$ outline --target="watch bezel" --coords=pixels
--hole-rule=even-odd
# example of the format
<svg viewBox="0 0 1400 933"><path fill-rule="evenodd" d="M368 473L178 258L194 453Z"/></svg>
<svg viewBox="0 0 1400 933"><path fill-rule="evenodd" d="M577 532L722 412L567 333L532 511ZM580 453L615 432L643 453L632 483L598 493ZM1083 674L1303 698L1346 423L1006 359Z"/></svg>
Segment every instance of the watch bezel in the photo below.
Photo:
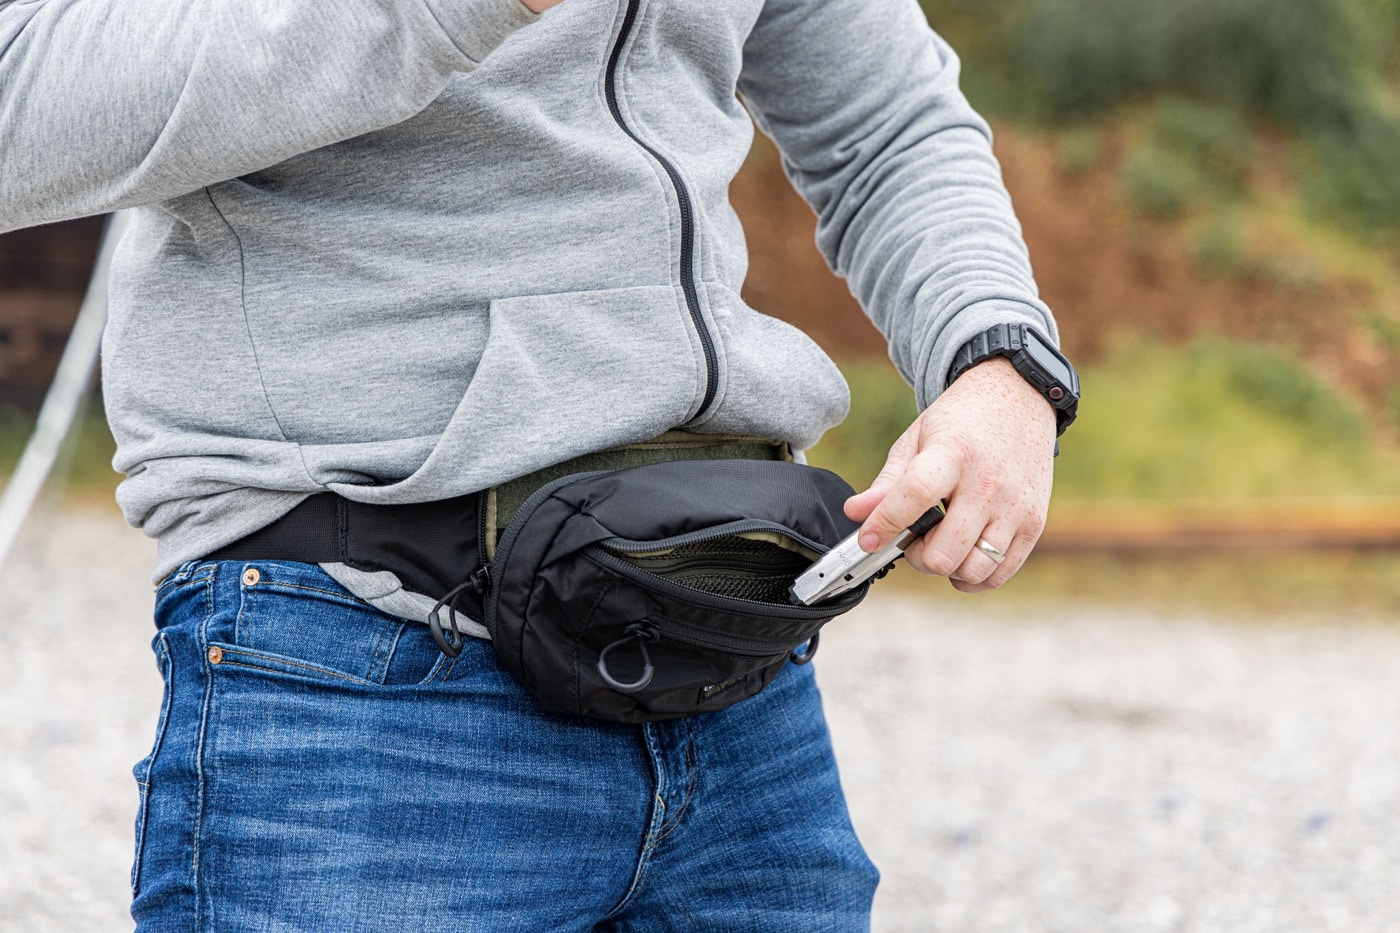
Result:
<svg viewBox="0 0 1400 933"><path fill-rule="evenodd" d="M1027 359L1038 368L1032 371L1045 377L1045 385L1032 381L1056 410L1066 410L1076 405L1080 395L1078 375L1066 357L1028 325L1021 325L1020 343L1022 347L1011 360L1023 376L1031 376L1019 364L1022 359ZM1049 367L1051 362L1063 366L1068 380L1056 377ZM1058 396L1054 394L1055 389L1061 391Z"/></svg>

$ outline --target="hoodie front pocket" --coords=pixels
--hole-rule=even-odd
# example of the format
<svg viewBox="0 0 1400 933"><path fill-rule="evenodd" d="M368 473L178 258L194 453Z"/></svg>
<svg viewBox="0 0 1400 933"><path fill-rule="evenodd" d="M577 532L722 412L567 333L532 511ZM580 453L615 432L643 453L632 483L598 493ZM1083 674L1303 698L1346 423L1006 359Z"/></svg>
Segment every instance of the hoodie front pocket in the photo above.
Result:
<svg viewBox="0 0 1400 933"><path fill-rule="evenodd" d="M704 369L686 322L683 299L674 287L642 287L497 299L491 303L489 334L471 383L427 459L417 471L397 484L353 491L359 501L399 500L417 490L479 489L585 453L657 436L684 422L701 398Z"/></svg>

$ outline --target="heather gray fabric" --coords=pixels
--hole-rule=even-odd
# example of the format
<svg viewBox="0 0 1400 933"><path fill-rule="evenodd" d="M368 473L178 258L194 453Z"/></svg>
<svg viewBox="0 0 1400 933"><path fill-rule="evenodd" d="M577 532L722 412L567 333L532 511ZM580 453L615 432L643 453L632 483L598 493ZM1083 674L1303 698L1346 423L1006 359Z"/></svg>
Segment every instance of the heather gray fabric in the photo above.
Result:
<svg viewBox="0 0 1400 933"><path fill-rule="evenodd" d="M998 322L1030 322L1053 336L983 124L957 90L957 58L928 28L914 0L567 0L538 19L513 0L0 0L0 231L134 205L137 220L117 252L104 354L104 396L126 478L117 495L129 521L160 540L158 577L275 519L310 493L329 490L366 503L429 501L475 491L592 450L654 437L671 428L772 437L805 449L847 413L847 390L835 366L800 332L743 305L746 244L726 191L752 142L748 108L781 148L789 175L820 215L819 245L891 342L891 354L926 406L939 392L953 352L975 333Z"/></svg>

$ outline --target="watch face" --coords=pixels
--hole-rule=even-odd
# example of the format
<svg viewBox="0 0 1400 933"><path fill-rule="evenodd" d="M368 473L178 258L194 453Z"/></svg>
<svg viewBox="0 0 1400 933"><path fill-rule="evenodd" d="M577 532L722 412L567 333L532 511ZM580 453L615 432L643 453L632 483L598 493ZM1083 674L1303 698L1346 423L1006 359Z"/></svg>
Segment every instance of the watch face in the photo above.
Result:
<svg viewBox="0 0 1400 933"><path fill-rule="evenodd" d="M1022 338L1025 349L1051 382L1064 388L1071 397L1078 398L1079 390L1077 375L1066 359L1050 344L1031 328L1023 328Z"/></svg>

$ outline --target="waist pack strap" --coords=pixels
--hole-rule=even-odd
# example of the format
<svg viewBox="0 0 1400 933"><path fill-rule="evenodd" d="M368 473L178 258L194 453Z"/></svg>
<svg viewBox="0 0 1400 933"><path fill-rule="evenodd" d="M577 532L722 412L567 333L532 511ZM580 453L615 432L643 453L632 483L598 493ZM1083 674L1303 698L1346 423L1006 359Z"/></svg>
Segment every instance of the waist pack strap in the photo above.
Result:
<svg viewBox="0 0 1400 933"><path fill-rule="evenodd" d="M391 570L409 590L438 598L474 571L484 562L479 543L481 493L432 502L396 505L375 505L353 502L330 492L312 495L275 522L207 556L211 560L280 560L310 563L343 563L365 571Z"/></svg>
<svg viewBox="0 0 1400 933"><path fill-rule="evenodd" d="M610 448L577 457L563 463L547 467L488 490L486 494L484 531L486 536L485 556L488 561L492 559L499 536L514 513L535 491L552 481L571 474L604 470L613 471L662 462L685 460L719 460L732 459L793 461L789 445L778 441L740 435L706 435L680 431L670 431L650 441Z"/></svg>
<svg viewBox="0 0 1400 933"><path fill-rule="evenodd" d="M529 494L553 479L578 472L620 469L669 460L706 459L792 460L787 444L759 438L671 431L653 440L587 454L524 476L487 491L434 502L394 505L372 505L350 501L332 493L313 494L275 522L205 557L211 560L280 560L313 563L344 563L364 571L391 570L407 589L438 600L490 560L499 531Z"/></svg>

